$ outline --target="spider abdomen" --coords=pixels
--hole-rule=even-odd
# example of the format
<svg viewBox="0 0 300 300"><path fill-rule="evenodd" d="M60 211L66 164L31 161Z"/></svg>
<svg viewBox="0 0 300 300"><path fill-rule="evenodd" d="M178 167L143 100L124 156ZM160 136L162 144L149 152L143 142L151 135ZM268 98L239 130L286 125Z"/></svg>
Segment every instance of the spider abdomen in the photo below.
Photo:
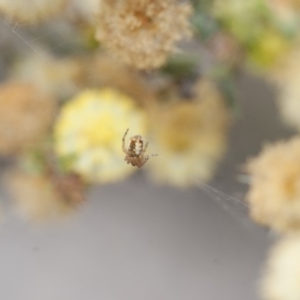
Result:
<svg viewBox="0 0 300 300"><path fill-rule="evenodd" d="M130 138L129 145L129 151L133 154L137 156L141 154L144 145L142 137L138 135L134 136L135 137Z"/></svg>
<svg viewBox="0 0 300 300"><path fill-rule="evenodd" d="M136 135L129 139L128 148L125 147L125 139L129 129L127 129L122 139L122 149L125 154L126 154L125 159L125 161L133 166L138 166L136 167L140 168L148 161L149 157L147 154L145 157L145 153L148 145L148 142L145 143L145 146L141 135Z"/></svg>

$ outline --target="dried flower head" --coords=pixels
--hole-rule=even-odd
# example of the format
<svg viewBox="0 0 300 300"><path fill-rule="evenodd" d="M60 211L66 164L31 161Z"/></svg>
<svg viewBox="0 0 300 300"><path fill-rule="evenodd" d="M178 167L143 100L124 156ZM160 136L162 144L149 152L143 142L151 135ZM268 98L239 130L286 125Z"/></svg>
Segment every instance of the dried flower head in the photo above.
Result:
<svg viewBox="0 0 300 300"><path fill-rule="evenodd" d="M78 195L73 195L74 191L78 188L78 184L74 185L73 186L70 180L68 185L66 185L66 177L62 185L58 184L58 181L54 182L50 176L41 174L34 174L26 172L20 169L16 169L9 173L6 179L7 186L14 201L14 206L19 214L26 219L34 221L44 221L56 219L65 215L73 211L78 202ZM61 186L72 190L61 190ZM64 193L72 193L67 195Z"/></svg>
<svg viewBox="0 0 300 300"><path fill-rule="evenodd" d="M218 162L222 156L226 147L227 135L230 117L223 100L216 88L210 81L202 80L196 84L194 99L184 100L175 104L170 107L161 108L156 112L152 122L153 126L153 141L150 140L152 147L159 156L148 165L151 177L158 182L164 182L181 187L185 187L197 184L197 181L206 181L211 178Z"/></svg>
<svg viewBox="0 0 300 300"><path fill-rule="evenodd" d="M42 92L33 85L17 82L8 82L0 85L0 153L6 155L17 153L26 148L31 146L42 138L43 138L52 123L56 110L56 101L43 92Z"/></svg>
<svg viewBox="0 0 300 300"><path fill-rule="evenodd" d="M249 204L251 217L257 222L268 226L280 232L286 232L295 231L300 229L300 168L299 164L300 154L300 138L296 137L288 141L282 142L266 146L258 157L249 161L246 168L251 176L251 184L250 189L247 195L247 200Z"/></svg>
<svg viewBox="0 0 300 300"><path fill-rule="evenodd" d="M2 13L13 21L30 23L31 24L46 20L58 13L64 8L68 0L26 0L28 1L20 0L0 0L0 10Z"/></svg>
<svg viewBox="0 0 300 300"><path fill-rule="evenodd" d="M163 65L170 53L175 50L175 43L191 34L189 19L191 12L191 6L187 3L180 3L176 0L131 0L127 1L119 0L105 0L102 4L100 13L98 19L96 38L112 52L117 57L125 63L140 69L150 69L159 67Z"/></svg>
<svg viewBox="0 0 300 300"><path fill-rule="evenodd" d="M300 299L300 255L299 257L300 249L300 238L298 235L282 239L272 250L268 262L266 272L262 281L261 293L264 300L295 300Z"/></svg>
<svg viewBox="0 0 300 300"><path fill-rule="evenodd" d="M58 156L63 159L71 158L70 169L81 175L86 180L90 182L112 182L126 177L132 173L135 169L126 165L124 161L124 154L122 151L121 142L124 130L129 127L138 130L140 134L145 134L146 126L146 117L143 111L139 109L131 98L115 90L109 88L100 90L87 90L79 94L72 100L65 104L61 111L55 127L55 146Z"/></svg>

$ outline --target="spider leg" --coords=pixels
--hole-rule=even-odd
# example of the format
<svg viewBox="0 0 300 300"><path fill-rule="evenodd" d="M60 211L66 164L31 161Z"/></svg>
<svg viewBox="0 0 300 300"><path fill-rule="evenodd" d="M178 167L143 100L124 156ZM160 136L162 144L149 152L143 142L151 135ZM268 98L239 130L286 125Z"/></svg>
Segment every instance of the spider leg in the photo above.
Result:
<svg viewBox="0 0 300 300"><path fill-rule="evenodd" d="M146 142L146 143L140 154L140 158L141 156L143 157L143 161L142 162L140 165L141 168L149 159L149 155L144 156L144 155L146 151L148 146L148 142ZM158 154L152 154L151 157L156 156L158 156Z"/></svg>
<svg viewBox="0 0 300 300"><path fill-rule="evenodd" d="M148 155L144 157L143 165L148 161L149 157Z"/></svg>
<svg viewBox="0 0 300 300"><path fill-rule="evenodd" d="M140 161L138 167L140 168L148 161L149 157L150 156L144 156L144 152L145 153L148 146L148 142L146 142L144 147L140 153L139 155Z"/></svg>
<svg viewBox="0 0 300 300"><path fill-rule="evenodd" d="M128 153L127 152L125 145L125 139L129 130L129 127L124 134L123 138L122 139L122 149L124 153Z"/></svg>
<svg viewBox="0 0 300 300"><path fill-rule="evenodd" d="M147 156L143 157L143 160L139 159L141 160L138 160L136 165L139 169L140 168L148 161L149 157L150 156Z"/></svg>
<svg viewBox="0 0 300 300"><path fill-rule="evenodd" d="M140 155L144 155L144 154L146 151L149 143L147 142L146 142L144 147L141 152Z"/></svg>

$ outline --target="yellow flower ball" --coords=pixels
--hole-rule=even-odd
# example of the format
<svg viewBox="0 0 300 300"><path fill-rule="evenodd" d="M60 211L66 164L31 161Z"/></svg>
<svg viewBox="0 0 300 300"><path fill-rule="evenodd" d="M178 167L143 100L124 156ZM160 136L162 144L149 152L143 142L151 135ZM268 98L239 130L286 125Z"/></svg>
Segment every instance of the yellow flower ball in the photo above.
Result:
<svg viewBox="0 0 300 300"><path fill-rule="evenodd" d="M157 111L153 114L153 127L151 144L158 156L147 165L150 175L155 181L172 185L183 188L197 185L199 181L207 181L211 179L218 163L221 159L226 149L228 131L230 124L230 115L221 96L213 83L205 79L198 81L194 89L194 99L182 99L177 103L168 107L159 107Z"/></svg>
<svg viewBox="0 0 300 300"><path fill-rule="evenodd" d="M54 130L55 144L55 149L59 157L63 158L71 158L71 166L72 170L83 176L86 181L93 182L112 182L124 178L134 172L137 169L127 165L124 160L125 155L122 151L122 138L127 128L129 128L138 134L144 135L146 131L146 116L142 110L138 108L134 101L125 95L115 90L106 88L99 90L87 90L81 93L65 105L62 109Z"/></svg>

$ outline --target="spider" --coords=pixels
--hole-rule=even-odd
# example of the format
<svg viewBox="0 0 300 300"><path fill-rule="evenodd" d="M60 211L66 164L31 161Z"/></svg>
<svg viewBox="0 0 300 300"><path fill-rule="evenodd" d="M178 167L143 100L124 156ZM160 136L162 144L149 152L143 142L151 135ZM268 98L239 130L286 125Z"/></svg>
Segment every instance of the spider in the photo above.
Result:
<svg viewBox="0 0 300 300"><path fill-rule="evenodd" d="M128 144L128 148L125 147L125 139L129 130L129 128L128 128L125 133L122 139L122 149L125 154L126 154L125 159L129 165L130 162L132 166L136 166L140 168L148 161L149 157L148 155L144 155L148 146L148 142L146 142L144 147L144 142L142 136L138 135L131 137ZM156 156L157 154L153 155L151 156Z"/></svg>

